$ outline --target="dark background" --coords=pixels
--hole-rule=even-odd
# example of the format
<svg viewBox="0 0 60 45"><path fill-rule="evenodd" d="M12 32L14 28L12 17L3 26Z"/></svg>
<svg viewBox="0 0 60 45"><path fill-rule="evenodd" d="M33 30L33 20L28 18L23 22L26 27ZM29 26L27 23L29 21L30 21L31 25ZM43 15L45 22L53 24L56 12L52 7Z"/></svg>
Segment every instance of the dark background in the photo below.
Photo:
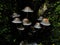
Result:
<svg viewBox="0 0 60 45"><path fill-rule="evenodd" d="M16 32L12 33L14 29L11 28L15 26L11 26L14 25L10 22L14 19L11 18L12 13L15 12L22 15L21 17L24 18L25 16L25 12L24 14L21 10L26 6L30 6L34 11L35 12L31 13L31 17L32 15L33 19L36 19L38 16L38 11L40 6L41 8L42 4L45 4L43 3L47 1L45 0L33 0L35 1L31 0L0 0L0 45L5 45L3 44L9 45L17 43L16 42L16 38L14 36ZM58 0L47 0L48 8L47 12L46 10L45 13L44 12L43 16L49 18L50 22L51 22L53 27L52 28L51 42L52 42L57 45L60 45L60 1Z"/></svg>

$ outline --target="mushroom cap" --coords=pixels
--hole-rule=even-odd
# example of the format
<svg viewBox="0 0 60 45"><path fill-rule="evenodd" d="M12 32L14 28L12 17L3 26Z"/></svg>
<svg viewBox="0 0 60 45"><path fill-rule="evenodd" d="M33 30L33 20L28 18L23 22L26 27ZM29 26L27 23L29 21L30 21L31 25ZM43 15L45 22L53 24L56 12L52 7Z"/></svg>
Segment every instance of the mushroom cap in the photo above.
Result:
<svg viewBox="0 0 60 45"><path fill-rule="evenodd" d="M36 28L40 29L41 27L39 22L37 22L34 26L34 28Z"/></svg>
<svg viewBox="0 0 60 45"><path fill-rule="evenodd" d="M49 19L48 18L44 18L41 23L42 25L49 26L50 24Z"/></svg>
<svg viewBox="0 0 60 45"><path fill-rule="evenodd" d="M41 15L38 19L38 20L42 20L43 18Z"/></svg>
<svg viewBox="0 0 60 45"><path fill-rule="evenodd" d="M21 11L28 12L33 12L33 10L28 6L27 6Z"/></svg>
<svg viewBox="0 0 60 45"><path fill-rule="evenodd" d="M23 24L25 22L26 23L30 21L26 18L24 18L23 20Z"/></svg>
<svg viewBox="0 0 60 45"><path fill-rule="evenodd" d="M19 18L15 18L12 22L13 23L22 23Z"/></svg>
<svg viewBox="0 0 60 45"><path fill-rule="evenodd" d="M20 15L16 13L13 13L12 17L15 18L16 17L20 17Z"/></svg>
<svg viewBox="0 0 60 45"><path fill-rule="evenodd" d="M20 30L24 30L26 28L23 27L21 27L16 29Z"/></svg>
<svg viewBox="0 0 60 45"><path fill-rule="evenodd" d="M23 25L31 25L31 22L29 22L29 19L25 18L23 20Z"/></svg>

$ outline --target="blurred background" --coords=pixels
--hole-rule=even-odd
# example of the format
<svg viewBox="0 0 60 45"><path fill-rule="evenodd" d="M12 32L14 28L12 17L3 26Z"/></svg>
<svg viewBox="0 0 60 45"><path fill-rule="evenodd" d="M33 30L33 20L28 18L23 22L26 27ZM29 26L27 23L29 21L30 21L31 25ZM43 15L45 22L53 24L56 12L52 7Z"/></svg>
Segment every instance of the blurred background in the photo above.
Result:
<svg viewBox="0 0 60 45"><path fill-rule="evenodd" d="M53 44L52 45L60 45L60 0L0 0L0 45L5 45L6 44L6 45L12 45L16 43L16 38L14 36L13 33L11 33L13 29L12 28L13 26L12 26L11 20L12 20L11 16L15 11L17 13L23 15L24 18L23 12L21 11L25 6L30 6L34 10L34 13L31 16L33 15L33 18L36 18L39 17L41 15L48 18L52 24L52 35L50 37L51 38L51 42L53 42ZM46 4L47 7L45 7L43 8L44 4ZM47 9L42 11L42 7L43 9ZM14 32L15 33L15 32ZM41 44L40 45L41 45Z"/></svg>

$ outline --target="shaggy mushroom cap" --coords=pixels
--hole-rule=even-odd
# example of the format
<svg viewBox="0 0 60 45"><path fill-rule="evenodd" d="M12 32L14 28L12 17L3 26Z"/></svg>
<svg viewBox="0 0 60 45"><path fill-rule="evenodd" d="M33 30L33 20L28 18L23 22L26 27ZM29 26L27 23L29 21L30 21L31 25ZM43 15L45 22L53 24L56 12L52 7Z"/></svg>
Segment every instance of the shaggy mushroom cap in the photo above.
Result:
<svg viewBox="0 0 60 45"><path fill-rule="evenodd" d="M42 25L49 26L50 24L49 19L48 18L44 18L41 23Z"/></svg>

